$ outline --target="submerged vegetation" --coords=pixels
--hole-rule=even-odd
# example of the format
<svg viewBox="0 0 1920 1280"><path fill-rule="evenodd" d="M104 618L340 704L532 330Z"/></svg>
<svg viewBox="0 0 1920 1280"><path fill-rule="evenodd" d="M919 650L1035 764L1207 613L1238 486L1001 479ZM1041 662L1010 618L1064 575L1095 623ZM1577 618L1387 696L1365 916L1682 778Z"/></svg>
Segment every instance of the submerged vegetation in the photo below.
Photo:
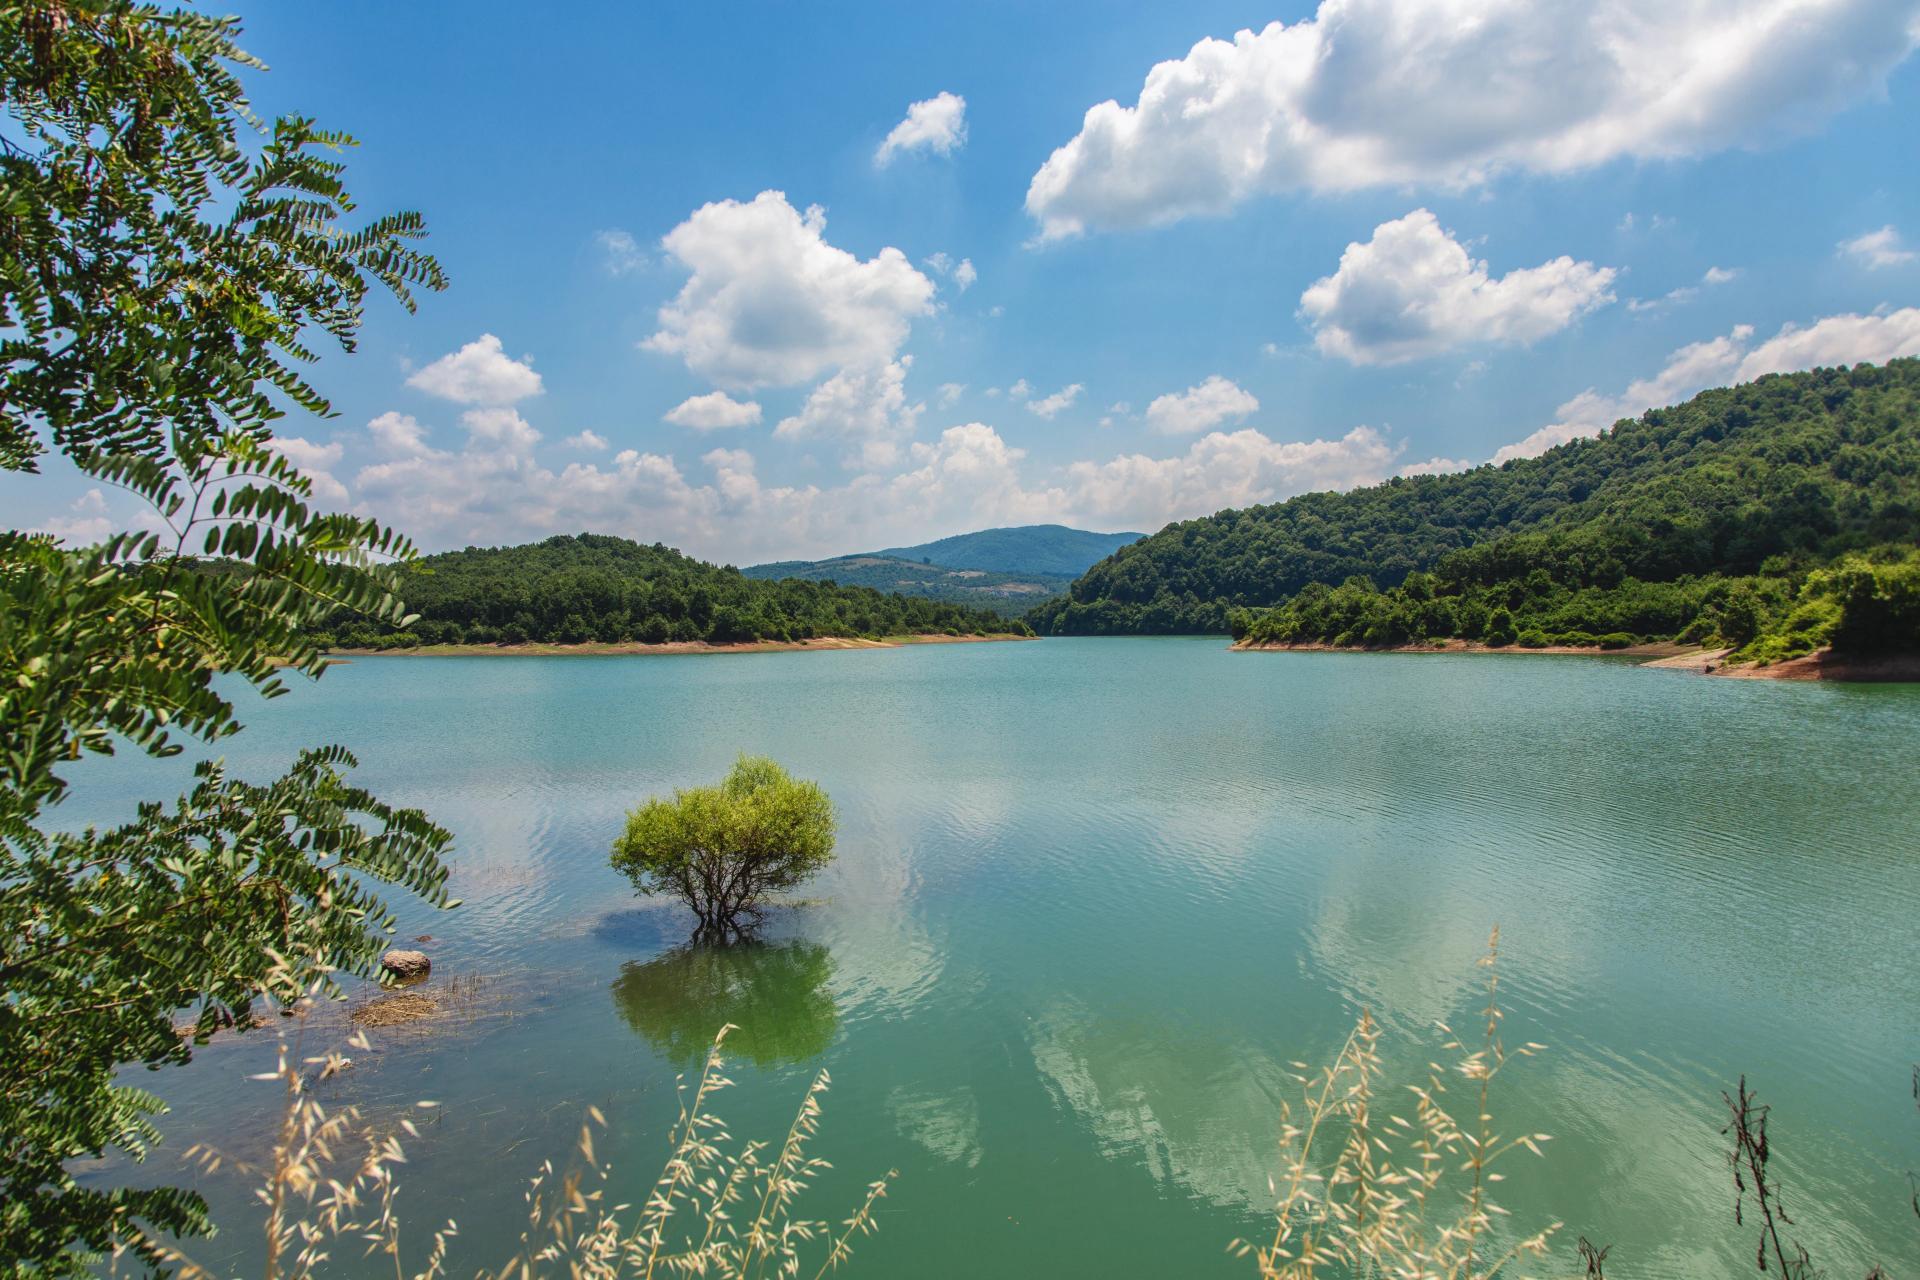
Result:
<svg viewBox="0 0 1920 1280"><path fill-rule="evenodd" d="M1535 458L1448 475L1403 479L1340 494L1322 493L1176 524L1096 565L1062 598L1029 615L1042 634L1227 632L1259 642L1386 646L1454 638L1497 644L1629 644L1652 640L1718 641L1740 648L1772 634L1780 640L1753 653L1785 653L1838 625L1837 582L1874 618L1872 644L1913 648L1918 640L1902 563L1920 536L1920 359L1775 376L1704 394ZM1867 634L1842 627L1833 637L1843 645Z"/></svg>
<svg viewBox="0 0 1920 1280"><path fill-rule="evenodd" d="M661 545L644 545L619 537L582 533L515 547L472 548L423 557L403 570L398 587L418 617L407 627L344 610L321 623L313 639L323 647L391 649L440 644L617 643L798 641L819 638L876 638L920 634L968 635L1031 634L1026 624L984 608L814 581L750 579L733 568L710 565Z"/></svg>

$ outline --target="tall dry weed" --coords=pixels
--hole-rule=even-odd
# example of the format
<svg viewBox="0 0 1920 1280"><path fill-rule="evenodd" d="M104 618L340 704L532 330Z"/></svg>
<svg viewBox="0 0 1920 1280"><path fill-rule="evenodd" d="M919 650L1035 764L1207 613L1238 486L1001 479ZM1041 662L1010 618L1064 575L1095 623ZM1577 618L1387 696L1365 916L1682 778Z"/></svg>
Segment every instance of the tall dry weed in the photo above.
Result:
<svg viewBox="0 0 1920 1280"><path fill-rule="evenodd" d="M1487 997L1479 1045L1471 1049L1447 1027L1444 1051L1458 1055L1451 1067L1429 1064L1425 1079L1401 1092L1384 1088L1378 1026L1366 1011L1331 1063L1317 1073L1295 1062L1303 1092L1301 1107L1282 1106L1282 1175L1271 1184L1276 1199L1274 1232L1263 1244L1235 1240L1229 1251L1253 1259L1260 1280L1312 1280L1317 1277L1381 1276L1428 1280L1490 1280L1519 1258L1544 1256L1558 1222L1503 1247L1497 1222L1506 1215L1489 1194L1504 1175L1494 1166L1517 1150L1539 1155L1546 1134L1503 1135L1494 1129L1491 1090L1511 1058L1500 1030L1497 927L1480 964L1487 973ZM1511 1057L1527 1057L1543 1047L1530 1042L1511 1051ZM1462 1092L1472 1108L1464 1122L1455 1115ZM1412 1119L1392 1108L1403 1100Z"/></svg>
<svg viewBox="0 0 1920 1280"><path fill-rule="evenodd" d="M668 1160L639 1203L613 1202L613 1168L597 1154L595 1135L606 1126L600 1110L589 1106L573 1166L563 1172L547 1161L534 1173L525 1192L526 1218L515 1255L500 1266L475 1273L494 1280L565 1276L577 1280L694 1276L725 1280L828 1275L850 1259L855 1241L877 1229L875 1211L896 1171L868 1185L861 1203L838 1224L801 1216L800 1199L829 1164L808 1152L819 1127L830 1076L823 1070L814 1078L778 1148L757 1140L735 1145L711 1102L734 1082L724 1074L723 1047L730 1025L717 1034L697 1080L679 1090L680 1106ZM398 1280L442 1280L459 1230L451 1219L429 1237L424 1257L411 1267L403 1259L397 1169L406 1162L402 1140L420 1135L411 1118L389 1131L375 1129L353 1106L331 1111L315 1096L315 1086L349 1069L350 1059L337 1051L302 1058L295 1038L283 1037L277 1067L254 1078L280 1083L287 1098L270 1156L259 1166L232 1163L212 1148L197 1146L188 1153L206 1175L229 1167L260 1178L256 1196L264 1211L262 1280L310 1280L330 1272L365 1277L375 1264ZM168 1262L186 1280L217 1280L177 1247L161 1246ZM364 1051L371 1047L364 1032L354 1032L347 1046ZM318 987L300 1003L311 1009Z"/></svg>

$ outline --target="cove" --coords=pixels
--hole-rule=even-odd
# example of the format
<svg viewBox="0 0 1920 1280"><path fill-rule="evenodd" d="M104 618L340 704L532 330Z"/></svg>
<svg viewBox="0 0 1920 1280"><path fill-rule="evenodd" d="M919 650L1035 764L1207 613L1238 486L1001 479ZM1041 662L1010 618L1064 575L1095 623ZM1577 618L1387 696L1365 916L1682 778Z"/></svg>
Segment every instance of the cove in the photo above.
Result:
<svg viewBox="0 0 1920 1280"><path fill-rule="evenodd" d="M1705 680L1607 659L1527 655L1229 654L1223 640L1168 638L735 655L725 660L358 658L277 702L241 701L249 727L228 756L239 773L265 777L306 744L344 742L384 798L423 807L457 833L450 913L402 903L401 938L430 934L435 983L463 982L461 1013L423 1029L384 1029L327 1098L397 1119L422 1097L440 1103L409 1150L401 1202L418 1243L447 1215L460 1220L462 1257L497 1265L512 1252L525 1177L546 1157L563 1164L589 1104L609 1116L601 1147L636 1197L658 1170L675 1084L721 1021L741 1023L721 1111L736 1136L778 1138L813 1072L833 1073L819 1153L836 1164L809 1199L813 1213L836 1217L868 1178L901 1173L850 1274L893 1276L1241 1276L1225 1243L1262 1232L1289 1062L1330 1056L1363 1006L1384 1023L1390 1077L1407 1081L1437 1055L1437 1021L1469 1027L1483 998L1474 961L1499 923L1508 1038L1549 1047L1501 1078L1501 1128L1555 1134L1544 1160L1511 1164L1501 1200L1523 1224L1549 1221L1613 1247L1609 1266L1639 1277L1731 1275L1751 1266L1749 1234L1733 1228L1718 1095L1744 1071L1774 1109L1776 1158L1803 1241L1835 1276L1920 1263L1905 1172L1920 1167L1920 1120L1911 1093L1920 997L1911 937L1920 902L1920 687ZM624 811L648 795L719 777L740 751L766 754L825 786L841 810L840 857L754 949L691 953L676 905L639 903L605 858ZM189 1142L258 1155L279 1099L244 1077L272 1061L270 1034L210 1045L190 1067L135 1079L168 1097L167 1140L135 1178L179 1182ZM110 820L177 788L185 763L123 758L80 766L62 821ZM227 1230L191 1250L203 1263L242 1266L255 1247L241 1179L200 1180Z"/></svg>

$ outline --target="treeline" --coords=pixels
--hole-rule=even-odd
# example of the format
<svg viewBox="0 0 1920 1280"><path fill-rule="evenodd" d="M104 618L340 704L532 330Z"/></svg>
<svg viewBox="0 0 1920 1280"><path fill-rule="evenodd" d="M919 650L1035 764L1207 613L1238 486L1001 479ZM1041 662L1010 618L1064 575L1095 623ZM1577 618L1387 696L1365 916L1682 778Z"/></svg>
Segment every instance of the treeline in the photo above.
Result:
<svg viewBox="0 0 1920 1280"><path fill-rule="evenodd" d="M791 578L853 586L977 607L1010 618L1024 614L1037 602L1062 593L1072 580L1071 575L1002 572L953 568L886 555L846 556L824 561L786 561L746 567L740 571L749 578L771 580Z"/></svg>
<svg viewBox="0 0 1920 1280"><path fill-rule="evenodd" d="M1628 578L1605 587L1560 581L1539 566L1520 577L1475 582L1451 556L1435 573L1411 573L1399 587L1383 590L1361 576L1335 587L1313 583L1282 605L1259 613L1240 611L1230 620L1234 638L1256 644L1326 644L1345 647L1393 647L1462 639L1499 647L1597 646L1604 649L1667 641L1734 648L1736 660L1777 661L1829 646L1842 653L1920 652L1920 552L1888 546L1805 573L1685 576L1661 583Z"/></svg>
<svg viewBox="0 0 1920 1280"><path fill-rule="evenodd" d="M1920 359L1772 376L1620 422L1603 436L1561 446L1539 457L1452 475L1399 479L1342 494L1321 493L1172 525L1097 564L1061 597L1027 615L1042 634L1222 633L1316 585L1324 587L1303 610L1349 606L1368 588L1385 594L1420 573L1436 577L1412 592L1458 600L1471 629L1478 604L1525 610L1543 629L1560 619L1559 632L1672 636L1740 581L1783 607L1791 603L1797 578L1842 556L1920 539ZM1428 633L1443 622L1434 610Z"/></svg>
<svg viewBox="0 0 1920 1280"><path fill-rule="evenodd" d="M417 618L407 629L384 626L345 611L330 618L318 639L329 648L399 648L448 643L483 644L706 641L716 643L801 640L819 637L872 638L913 634L964 635L1029 632L1024 623L1003 618L990 610L819 582L749 580L735 569L707 564L659 544L648 546L618 537L582 533L516 547L472 548L424 557L404 570L401 596Z"/></svg>

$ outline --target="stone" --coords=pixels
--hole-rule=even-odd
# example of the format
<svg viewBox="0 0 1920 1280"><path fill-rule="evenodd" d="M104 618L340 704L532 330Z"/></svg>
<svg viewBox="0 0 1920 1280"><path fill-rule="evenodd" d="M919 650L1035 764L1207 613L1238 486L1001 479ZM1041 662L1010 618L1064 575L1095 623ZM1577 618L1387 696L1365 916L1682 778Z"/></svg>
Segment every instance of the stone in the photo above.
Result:
<svg viewBox="0 0 1920 1280"><path fill-rule="evenodd" d="M416 981L427 977L431 968L431 961L425 954L418 951L394 949L385 953L381 959L382 968L395 978L404 982Z"/></svg>

